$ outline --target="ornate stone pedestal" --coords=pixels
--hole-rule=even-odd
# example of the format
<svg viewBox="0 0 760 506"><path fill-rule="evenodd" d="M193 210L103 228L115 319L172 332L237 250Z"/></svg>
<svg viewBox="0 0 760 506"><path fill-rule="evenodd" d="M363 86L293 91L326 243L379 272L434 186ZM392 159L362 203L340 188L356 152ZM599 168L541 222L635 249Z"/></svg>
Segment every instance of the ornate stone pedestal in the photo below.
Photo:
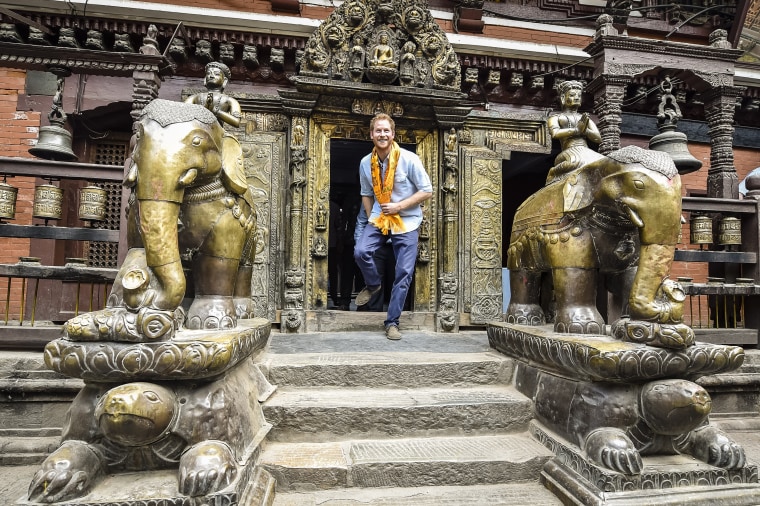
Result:
<svg viewBox="0 0 760 506"><path fill-rule="evenodd" d="M47 458L33 479L29 499L17 504L62 503L68 505L146 505L226 504L267 505L274 500L274 479L257 465L261 442L272 427L264 419L260 405L274 390L254 362L255 356L265 348L270 334L270 323L264 319L238 320L238 326L232 330L180 331L171 340L160 342L78 342L63 338L49 343L45 350L46 365L57 372L83 379L85 384L70 408L61 446Z"/></svg>
<svg viewBox="0 0 760 506"><path fill-rule="evenodd" d="M715 504L760 505L760 489L757 465L746 463L743 449L709 422L711 403L709 393L692 381L700 376L734 370L742 364L745 352L739 347L697 343L682 350L672 350L625 342L602 336L554 333L550 326L536 327L508 324L489 324L488 331L490 346L518 360L515 381L517 389L534 401L534 419L531 423L531 434L557 456L545 465L541 477L543 483L567 504L604 505L688 504L705 506Z"/></svg>

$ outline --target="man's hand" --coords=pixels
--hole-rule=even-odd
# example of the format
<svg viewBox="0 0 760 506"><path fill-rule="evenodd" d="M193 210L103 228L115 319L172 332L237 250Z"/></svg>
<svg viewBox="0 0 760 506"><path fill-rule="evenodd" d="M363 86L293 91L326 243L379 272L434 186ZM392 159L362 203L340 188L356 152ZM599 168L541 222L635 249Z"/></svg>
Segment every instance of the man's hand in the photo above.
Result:
<svg viewBox="0 0 760 506"><path fill-rule="evenodd" d="M402 204L398 203L388 202L390 203L380 204L382 213L388 215L397 214L403 209Z"/></svg>

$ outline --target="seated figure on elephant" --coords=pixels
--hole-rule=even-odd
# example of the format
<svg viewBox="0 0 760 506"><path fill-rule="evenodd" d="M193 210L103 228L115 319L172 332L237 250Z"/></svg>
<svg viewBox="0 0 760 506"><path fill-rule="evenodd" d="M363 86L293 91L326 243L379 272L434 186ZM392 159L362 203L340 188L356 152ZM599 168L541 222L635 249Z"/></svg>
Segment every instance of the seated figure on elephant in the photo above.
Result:
<svg viewBox="0 0 760 506"><path fill-rule="evenodd" d="M545 313L540 304L543 273L550 272L553 279L555 304L554 329L558 332L613 335L619 339L676 349L694 344L694 333L682 320L684 292L678 283L667 279L681 227L681 183L676 167L668 154L631 146L603 155L590 150L585 138L598 142L600 134L588 115L579 115L581 83L569 81L560 86L563 112L549 118L550 132L560 141L563 148L549 174L546 185L526 200L516 211L508 252L511 288L511 297L506 320L512 323L538 325L546 323ZM625 315L608 326L596 306L598 281L600 273L618 306L612 311Z"/></svg>
<svg viewBox="0 0 760 506"><path fill-rule="evenodd" d="M237 318L252 318L251 282L256 226L256 219L252 196L244 174L242 149L236 138L226 134L216 115L203 105L156 99L147 105L137 123L130 156L126 162L125 186L132 188L128 214L128 254L117 275L105 309L81 315L68 321L64 328L67 338L77 341L105 340L141 342L169 340L182 325L192 329L224 329L236 327ZM183 308L183 299L190 303Z"/></svg>

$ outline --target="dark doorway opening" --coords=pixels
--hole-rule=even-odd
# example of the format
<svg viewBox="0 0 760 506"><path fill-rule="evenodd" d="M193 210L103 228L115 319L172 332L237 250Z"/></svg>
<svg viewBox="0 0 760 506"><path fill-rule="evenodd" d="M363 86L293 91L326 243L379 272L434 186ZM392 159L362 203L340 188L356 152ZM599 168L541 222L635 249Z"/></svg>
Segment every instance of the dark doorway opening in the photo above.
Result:
<svg viewBox="0 0 760 506"><path fill-rule="evenodd" d="M502 179L502 257L503 267L506 268L508 259L507 255L514 218L517 208L531 195L545 185L547 175L557 153L541 154L517 152L512 152L511 159L503 162ZM505 312L510 299L510 292L509 277L505 269L502 276L503 289L503 309ZM544 281L544 288L541 293L551 297L551 275L546 275ZM542 301L544 307L548 307L549 301Z"/></svg>
<svg viewBox="0 0 760 506"><path fill-rule="evenodd" d="M382 312L386 309L394 276L394 258L390 244L375 257L378 268L384 276L382 295L374 298L365 306L358 308L354 305L355 294L364 287L364 280L353 258L357 218L362 204L359 177L359 166L362 158L372 151L374 144L370 141L334 139L330 142L330 215L328 249L328 309L376 311ZM415 152L417 147L413 144L400 144L407 150ZM409 311L412 297L408 296L404 309ZM414 280L409 290L409 294L414 294Z"/></svg>

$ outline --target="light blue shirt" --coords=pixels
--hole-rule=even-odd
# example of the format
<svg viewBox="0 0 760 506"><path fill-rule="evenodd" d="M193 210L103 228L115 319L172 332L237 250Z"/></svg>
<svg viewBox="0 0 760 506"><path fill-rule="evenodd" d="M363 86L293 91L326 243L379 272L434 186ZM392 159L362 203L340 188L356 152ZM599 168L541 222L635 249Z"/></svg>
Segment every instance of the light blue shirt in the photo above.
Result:
<svg viewBox="0 0 760 506"><path fill-rule="evenodd" d="M414 153L400 147L400 154L394 177L394 183L390 201L396 203L410 197L419 191L433 192L431 181L419 157ZM371 173L371 153L361 160L360 167L360 173L361 195L374 197ZM407 232L415 230L421 225L423 214L420 204L403 210L399 213ZM374 219L381 214L381 206L375 198L370 219ZM384 176L387 167L388 159L381 168Z"/></svg>

